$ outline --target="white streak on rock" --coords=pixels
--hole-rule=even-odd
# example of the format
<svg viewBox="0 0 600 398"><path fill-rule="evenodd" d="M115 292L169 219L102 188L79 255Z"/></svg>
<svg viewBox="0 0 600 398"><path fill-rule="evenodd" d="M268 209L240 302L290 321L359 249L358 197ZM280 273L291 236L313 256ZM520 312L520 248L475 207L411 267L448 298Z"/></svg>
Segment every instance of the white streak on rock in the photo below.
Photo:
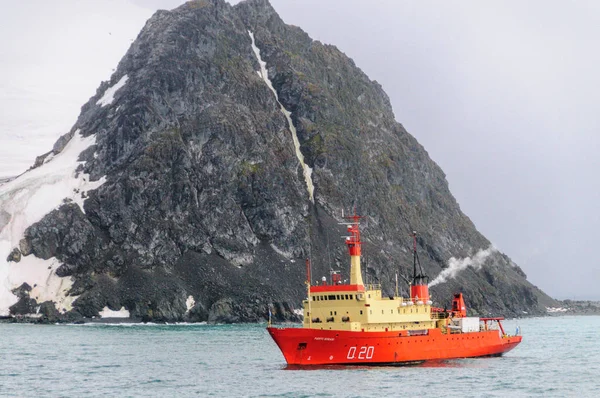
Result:
<svg viewBox="0 0 600 398"><path fill-rule="evenodd" d="M294 253L285 251L279 248L273 244L271 243L270 245L273 250L280 255L288 259L292 259Z"/></svg>
<svg viewBox="0 0 600 398"><path fill-rule="evenodd" d="M111 104L113 102L115 93L124 86L128 79L128 75L124 75L117 83L107 89L104 93L102 97L96 103L97 105L104 106Z"/></svg>
<svg viewBox="0 0 600 398"><path fill-rule="evenodd" d="M195 303L195 301L192 295L189 295L186 301L186 309L187 307L186 313L190 313L188 312L194 307Z"/></svg>
<svg viewBox="0 0 600 398"><path fill-rule="evenodd" d="M310 200L314 203L314 186L312 180L312 168L307 165L304 161L304 157L300 149L300 144L298 139L296 130L291 118L291 113L278 101L278 95L271 82L268 76L268 72L266 68L266 62L263 61L260 55L260 49L256 46L253 32L248 31L252 42L252 48L260 66L260 71L256 71L265 82L271 91L273 92L282 112L287 120L290 131L291 131L296 155L303 169L303 174L306 182Z"/></svg>
<svg viewBox="0 0 600 398"><path fill-rule="evenodd" d="M497 251L495 247L491 246L486 249L479 250L474 256L461 259L457 259L453 257L448 260L448 267L441 272L428 286L431 287L441 283L446 282L448 278L454 278L458 272L467 268L467 267L471 267L475 269L480 269L489 255Z"/></svg>

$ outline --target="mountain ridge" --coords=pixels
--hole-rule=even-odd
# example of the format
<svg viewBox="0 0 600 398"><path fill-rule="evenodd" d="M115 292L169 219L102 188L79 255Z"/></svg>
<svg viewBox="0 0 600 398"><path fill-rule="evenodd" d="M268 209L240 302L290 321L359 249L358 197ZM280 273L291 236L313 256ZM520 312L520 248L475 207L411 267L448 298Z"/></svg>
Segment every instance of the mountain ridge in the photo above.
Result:
<svg viewBox="0 0 600 398"><path fill-rule="evenodd" d="M279 319L291 319L304 294L304 257L313 257L314 275L327 274L330 267L345 270L348 266L342 245L331 237L344 234L338 209L359 208L370 217L363 234L369 259L365 267L368 278L382 283L386 292L392 291L393 274L411 265L408 233L419 230L424 267L433 276L441 271L450 257L467 257L490 245L453 199L443 172L416 140L395 119L390 102L383 89L334 46L314 42L302 29L285 24L266 0L251 0L232 6L220 0L189 2L172 11L158 11L146 24L108 82L104 82L86 104L72 130L59 140L51 153L56 156L79 130L83 136L95 135L95 143L82 152L78 172L89 175L90 182L106 179L98 188L86 192L83 208L66 203L27 229L19 249L24 258L32 253L46 259L56 258L62 263L56 270L57 276L74 280L68 295L74 297L72 310L44 306L47 319L74 319L97 316L104 306L116 311L125 306L134 319L228 322L263 320L270 304ZM449 298L453 290L464 289L468 304L479 314L498 312L507 315L540 314L555 302L526 280L524 272L502 253L494 253L479 273L468 267L447 283L432 288L434 299ZM310 201L304 174L282 106L289 112L305 162L312 170L314 204ZM12 313L25 315L37 306L22 288ZM125 82L108 103L100 100L124 78ZM259 73L264 60L275 96ZM253 38L261 58L252 49ZM45 157L35 164L44 168Z"/></svg>

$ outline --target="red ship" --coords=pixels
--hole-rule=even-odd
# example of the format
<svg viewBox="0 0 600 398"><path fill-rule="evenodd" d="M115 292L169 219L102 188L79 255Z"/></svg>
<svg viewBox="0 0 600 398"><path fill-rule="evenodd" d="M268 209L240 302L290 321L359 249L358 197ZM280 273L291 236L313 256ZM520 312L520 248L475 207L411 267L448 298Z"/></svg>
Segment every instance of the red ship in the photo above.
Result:
<svg viewBox="0 0 600 398"><path fill-rule="evenodd" d="M303 301L304 319L302 327L276 327L269 325L267 330L281 350L288 365L386 365L416 363L431 360L493 356L499 356L512 349L522 341L522 335L506 335L501 323L502 317L490 318L468 317L462 293L454 294L451 311L433 307L429 295L428 280L419 263L416 248L416 233L413 233L413 278L410 287L410 297L383 297L380 286L363 283L360 264L361 248L359 225L360 217L355 215L348 224L349 237L345 239L350 255L350 284L343 284L339 272L332 272L329 284L325 279L319 286L310 286L310 271L307 261L308 287L308 298Z"/></svg>

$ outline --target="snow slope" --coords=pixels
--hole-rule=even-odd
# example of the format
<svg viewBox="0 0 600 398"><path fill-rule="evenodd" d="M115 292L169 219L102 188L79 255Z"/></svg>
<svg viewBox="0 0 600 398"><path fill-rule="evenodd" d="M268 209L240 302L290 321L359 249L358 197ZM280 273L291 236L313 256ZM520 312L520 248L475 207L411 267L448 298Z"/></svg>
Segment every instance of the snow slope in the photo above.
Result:
<svg viewBox="0 0 600 398"><path fill-rule="evenodd" d="M62 0L61 1L7 2L0 17L0 58L0 178L19 175L31 166L37 156L49 151L57 139L72 127L80 111L81 106L94 94L101 81L109 79L120 60L147 20L154 12L157 4L117 0L90 1Z"/></svg>
<svg viewBox="0 0 600 398"><path fill-rule="evenodd" d="M73 297L65 297L72 283L71 278L59 278L54 271L62 264L55 258L43 260L31 255L22 257L20 263L8 262L7 258L12 249L18 246L27 227L38 221L45 215L62 204L65 199L75 201L83 208L83 195L86 191L95 189L104 183L104 178L93 182L89 181L89 176L83 173L76 174L75 171L82 162L78 161L79 153L95 143L95 136L83 137L78 129L62 152L58 154L38 168L29 171L0 187L0 315L7 315L9 307L17 301L17 297L10 291L26 281L33 289L29 295L40 303L49 300L55 301L58 311L69 310Z"/></svg>

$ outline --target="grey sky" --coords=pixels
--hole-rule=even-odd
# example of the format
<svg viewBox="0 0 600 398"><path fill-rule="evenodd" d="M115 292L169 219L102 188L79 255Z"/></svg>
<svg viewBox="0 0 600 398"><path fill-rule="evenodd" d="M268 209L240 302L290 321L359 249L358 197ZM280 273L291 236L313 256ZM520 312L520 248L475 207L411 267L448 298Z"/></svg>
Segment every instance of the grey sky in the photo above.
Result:
<svg viewBox="0 0 600 398"><path fill-rule="evenodd" d="M441 166L462 209L491 241L523 268L532 282L557 298L599 298L600 271L596 263L594 249L600 226L598 207L600 188L596 174L599 164L600 53L596 42L600 34L600 3L593 1L442 1L270 0L285 22L300 26L314 38L337 46L371 77L381 83L391 99L397 120L426 147L431 157ZM0 119L0 135L21 124L42 125L48 117L57 128L72 125L82 103L93 94L101 79L105 80L154 8L171 8L182 2L174 0L144 0L89 2L65 0L56 2L32 1L38 8L5 2L2 8L14 12L0 16L0 89L12 88L16 95L0 95L2 109L12 109ZM32 114L32 99L54 105L49 113L44 103ZM8 37L25 38L10 45ZM29 87L27 96L21 87ZM35 113L36 121L27 120Z"/></svg>

